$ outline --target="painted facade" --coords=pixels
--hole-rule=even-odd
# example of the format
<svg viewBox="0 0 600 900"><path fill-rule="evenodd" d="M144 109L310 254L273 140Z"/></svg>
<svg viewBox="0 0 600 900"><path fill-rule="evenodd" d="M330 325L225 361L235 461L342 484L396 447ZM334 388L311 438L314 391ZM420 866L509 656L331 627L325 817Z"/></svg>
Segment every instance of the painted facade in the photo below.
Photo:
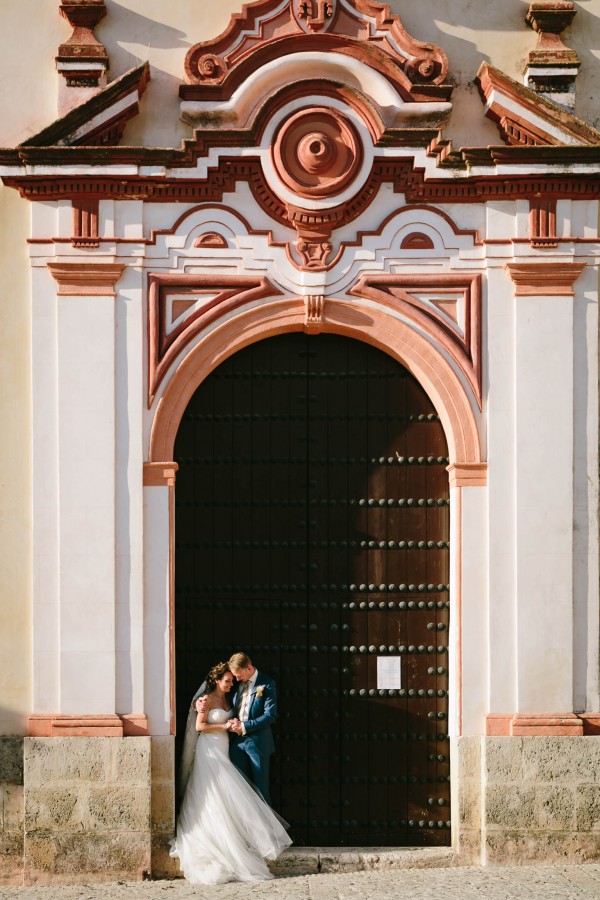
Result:
<svg viewBox="0 0 600 900"><path fill-rule="evenodd" d="M83 0L45 9L2 61L13 87L2 129L3 323L3 484L1 708L6 795L14 811L4 824L4 877L35 880L171 873L165 847L173 828L174 682L174 500L178 485L174 445L183 412L196 389L221 363L252 343L290 332L331 333L372 344L403 364L423 386L440 417L449 449L451 614L448 640L453 852L458 863L598 858L600 721L597 478L598 466L598 114L593 103L599 72L593 56L600 3L514 2L476 13L464 2L383 5L367 0L225 2L208 14L199 4L158 2Z"/></svg>

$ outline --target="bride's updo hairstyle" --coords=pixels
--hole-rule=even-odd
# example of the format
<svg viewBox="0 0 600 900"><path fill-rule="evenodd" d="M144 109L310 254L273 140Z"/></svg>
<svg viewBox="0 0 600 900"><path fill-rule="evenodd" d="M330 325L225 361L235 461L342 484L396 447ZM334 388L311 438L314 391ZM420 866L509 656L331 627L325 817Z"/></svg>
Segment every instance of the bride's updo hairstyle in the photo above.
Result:
<svg viewBox="0 0 600 900"><path fill-rule="evenodd" d="M226 673L230 671L229 662L220 662L211 668L206 679L206 694L212 693L216 688L217 681L221 679Z"/></svg>

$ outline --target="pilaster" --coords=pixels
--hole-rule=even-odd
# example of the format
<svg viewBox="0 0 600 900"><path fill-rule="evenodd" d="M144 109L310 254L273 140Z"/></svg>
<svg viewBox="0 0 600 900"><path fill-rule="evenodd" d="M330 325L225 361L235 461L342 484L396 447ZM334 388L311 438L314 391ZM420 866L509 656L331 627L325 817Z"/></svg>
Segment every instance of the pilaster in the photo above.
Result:
<svg viewBox="0 0 600 900"><path fill-rule="evenodd" d="M517 713L570 713L573 709L573 514L574 341L573 285L584 267L580 264L535 262L509 265L508 269L515 284L515 414L516 506L514 542L516 561L517 639Z"/></svg>

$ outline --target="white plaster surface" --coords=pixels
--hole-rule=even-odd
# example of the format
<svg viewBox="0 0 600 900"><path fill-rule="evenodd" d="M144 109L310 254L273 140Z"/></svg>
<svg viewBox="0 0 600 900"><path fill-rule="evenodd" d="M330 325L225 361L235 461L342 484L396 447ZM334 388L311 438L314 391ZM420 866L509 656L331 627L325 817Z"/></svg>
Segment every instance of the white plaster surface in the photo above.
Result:
<svg viewBox="0 0 600 900"><path fill-rule="evenodd" d="M144 712L144 654L143 505L143 468L144 450L142 436L144 364L144 355L141 269L130 267L120 279L115 308L115 365L117 389L115 396L116 412L115 452L116 466L116 525L116 632L117 666L116 708L119 713Z"/></svg>
<svg viewBox="0 0 600 900"><path fill-rule="evenodd" d="M148 664L145 669L145 690L146 696L145 711L148 717L150 733L154 735L170 734L170 701L169 697L170 681L169 636L169 488L161 486L144 487L144 526L145 542L144 565L145 609L144 649Z"/></svg>
<svg viewBox="0 0 600 900"><path fill-rule="evenodd" d="M100 297L58 297L58 343L59 488L61 677L60 712L73 714L115 713L115 426L114 297ZM79 677L74 676L84 657L89 659Z"/></svg>
<svg viewBox="0 0 600 900"><path fill-rule="evenodd" d="M516 627L515 519L517 499L515 489L516 460L515 455L515 302L512 282L504 269L492 269L488 271L487 302L486 355L487 359L486 388L488 420L489 552L488 586L489 596L489 632L486 638L490 657L489 712L513 711L516 707Z"/></svg>
<svg viewBox="0 0 600 900"><path fill-rule="evenodd" d="M462 523L462 631L461 639L462 657L462 735L482 734L484 720L488 707L489 656L490 652L486 639L488 632L487 564L488 550L488 529L486 525L488 510L487 488L483 486L461 487ZM456 487L452 492L451 502L455 502Z"/></svg>
<svg viewBox="0 0 600 900"><path fill-rule="evenodd" d="M518 712L571 711L573 686L572 603L573 579L573 299L560 297L516 297L516 486L517 498L515 539L517 591L518 647Z"/></svg>

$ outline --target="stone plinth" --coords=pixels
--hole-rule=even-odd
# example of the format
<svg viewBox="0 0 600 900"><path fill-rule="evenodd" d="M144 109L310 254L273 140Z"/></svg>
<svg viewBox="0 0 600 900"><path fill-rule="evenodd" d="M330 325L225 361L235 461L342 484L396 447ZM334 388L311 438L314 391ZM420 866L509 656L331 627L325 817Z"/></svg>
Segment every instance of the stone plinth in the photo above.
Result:
<svg viewBox="0 0 600 900"><path fill-rule="evenodd" d="M485 790L486 862L491 863L550 861L570 862L596 861L600 859L600 738L595 736L525 736L521 737L498 737L485 739L484 767L487 782Z"/></svg>
<svg viewBox="0 0 600 900"><path fill-rule="evenodd" d="M150 760L152 739L145 737L111 738L107 737L25 738L24 759L24 813L25 827L24 858L26 882L112 880L119 878L139 879L151 870Z"/></svg>

